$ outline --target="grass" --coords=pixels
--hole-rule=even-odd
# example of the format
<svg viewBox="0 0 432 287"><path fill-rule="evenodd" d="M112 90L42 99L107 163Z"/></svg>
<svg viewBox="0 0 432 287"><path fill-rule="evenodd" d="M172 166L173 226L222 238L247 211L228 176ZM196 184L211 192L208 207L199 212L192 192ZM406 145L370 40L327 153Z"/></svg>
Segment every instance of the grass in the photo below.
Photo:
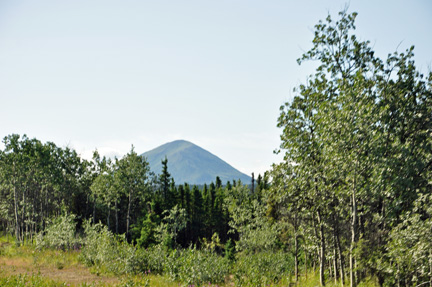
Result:
<svg viewBox="0 0 432 287"><path fill-rule="evenodd" d="M174 286L178 287L178 283L174 283L163 277L158 275L134 276L129 276L117 277L113 275L102 274L93 269L85 267L79 260L79 251L43 250L36 250L33 244L26 244L17 248L13 237L0 237L0 286L5 287L25 286L40 287L65 286L93 287L118 286L132 287L137 286L154 286L158 287L167 286L167 287Z"/></svg>
<svg viewBox="0 0 432 287"><path fill-rule="evenodd" d="M33 244L28 244L18 247L12 237L0 237L0 286L4 287L21 286L43 287L64 286L91 287L106 287L110 286L119 287L152 286L159 287L172 287L184 286L176 282L169 281L169 278L159 275L142 275L117 277L97 269L85 267L79 260L80 251L42 250L36 250ZM306 276L302 275L294 286L311 287L319 286L319 278L318 273L310 271ZM357 286L359 287L378 287L377 281L372 278L364 281ZM283 278L279 284L271 286L292 286L293 278ZM330 278L327 282L326 286L331 287L342 287L340 282L336 283ZM226 284L221 286L234 286L231 279ZM343 286L349 286L348 282Z"/></svg>
<svg viewBox="0 0 432 287"><path fill-rule="evenodd" d="M313 287L320 286L319 281L319 275L318 271L314 272L313 271L309 271L305 277L303 273L303 275L299 276L299 280L295 286L309 287ZM336 282L332 278L328 278L326 282L326 287L346 287L350 286L349 280L347 279L345 280L345 284L342 285L340 281ZM367 278L357 285L359 287L377 287L379 286L375 278ZM289 286L289 284L285 284L287 285L282 285L285 286Z"/></svg>

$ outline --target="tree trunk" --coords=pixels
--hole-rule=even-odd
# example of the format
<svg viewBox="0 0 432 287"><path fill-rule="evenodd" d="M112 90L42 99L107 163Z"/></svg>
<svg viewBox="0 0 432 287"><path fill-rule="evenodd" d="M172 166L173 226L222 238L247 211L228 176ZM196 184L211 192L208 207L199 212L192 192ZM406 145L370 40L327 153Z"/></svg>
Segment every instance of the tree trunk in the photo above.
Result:
<svg viewBox="0 0 432 287"><path fill-rule="evenodd" d="M328 259L327 264L328 264L329 272L329 278L333 277L333 270L334 272L333 266L331 260L332 259Z"/></svg>
<svg viewBox="0 0 432 287"><path fill-rule="evenodd" d="M43 202L43 194L41 194L40 203L40 210L39 223L39 227L42 228L43 228L44 215Z"/></svg>
<svg viewBox="0 0 432 287"><path fill-rule="evenodd" d="M24 188L22 193L23 199L22 211L21 218L21 227L20 229L21 233L21 237L24 245L25 237L25 213L26 201L25 190Z"/></svg>
<svg viewBox="0 0 432 287"><path fill-rule="evenodd" d="M355 263L354 254L353 254L355 246L357 229L356 220L357 222L357 211L356 194L355 189L354 187L352 194L352 213L351 234L350 255L350 287L356 287L355 268Z"/></svg>
<svg viewBox="0 0 432 287"><path fill-rule="evenodd" d="M296 232L295 233L294 239L295 241L295 282L298 282L298 236Z"/></svg>
<svg viewBox="0 0 432 287"><path fill-rule="evenodd" d="M48 211L48 189L46 189L45 192L45 209L44 207L45 215L42 223L43 227L42 225L42 230L45 230L46 224L45 218L49 218Z"/></svg>
<svg viewBox="0 0 432 287"><path fill-rule="evenodd" d="M336 242L336 237L334 234L334 238L333 255L333 262L334 276L335 286L337 283L338 277L338 273L337 256L337 251Z"/></svg>
<svg viewBox="0 0 432 287"><path fill-rule="evenodd" d="M307 252L305 248L304 249L305 263L305 279L307 279L307 264L308 266L307 261Z"/></svg>
<svg viewBox="0 0 432 287"><path fill-rule="evenodd" d="M325 263L326 260L325 255L325 242L324 231L324 227L319 210L318 210L317 214L318 218L318 222L320 226L320 250L319 254L320 272L320 284L321 286L325 286L325 273L324 275Z"/></svg>
<svg viewBox="0 0 432 287"><path fill-rule="evenodd" d="M336 235L336 241L338 252L339 261L340 271L340 275L341 283L342 287L344 285L345 277L344 263L343 256L341 248L339 239L339 235L337 233Z"/></svg>
<svg viewBox="0 0 432 287"><path fill-rule="evenodd" d="M16 239L19 243L20 241L20 236L19 221L17 197L17 193L16 182L14 182L14 204L15 222L16 220L15 227L15 233Z"/></svg>
<svg viewBox="0 0 432 287"><path fill-rule="evenodd" d="M128 202L127 218L126 225L126 237L129 242L130 237L129 239L129 232L130 218L131 202L132 196L132 192L131 190L129 191Z"/></svg>
<svg viewBox="0 0 432 287"><path fill-rule="evenodd" d="M297 213L295 213L294 216L293 226L294 228L294 243L295 251L294 249L295 263L295 282L298 282L298 271L299 273L298 266L299 261L298 254L298 230Z"/></svg>
<svg viewBox="0 0 432 287"><path fill-rule="evenodd" d="M115 213L116 229L116 234L118 234L118 213L117 202L117 198L115 201Z"/></svg>
<svg viewBox="0 0 432 287"><path fill-rule="evenodd" d="M34 234L37 232L35 231L36 227L37 218L36 220L36 214L38 214L37 209L38 204L37 206L36 192L34 192L33 195L33 203L32 214L31 218L32 218L31 228L31 232L30 234L31 238L30 239L32 243L33 241L33 234ZM42 191L42 186L41 189Z"/></svg>
<svg viewBox="0 0 432 287"><path fill-rule="evenodd" d="M315 216L313 214L313 221L312 219L313 227L316 238L319 238L319 235L317 229L315 220ZM313 272L315 275L316 267L316 260L314 259L316 259L313 255L312 260L313 258ZM320 256L319 252L320 246L318 242L317 251L316 249L318 260Z"/></svg>

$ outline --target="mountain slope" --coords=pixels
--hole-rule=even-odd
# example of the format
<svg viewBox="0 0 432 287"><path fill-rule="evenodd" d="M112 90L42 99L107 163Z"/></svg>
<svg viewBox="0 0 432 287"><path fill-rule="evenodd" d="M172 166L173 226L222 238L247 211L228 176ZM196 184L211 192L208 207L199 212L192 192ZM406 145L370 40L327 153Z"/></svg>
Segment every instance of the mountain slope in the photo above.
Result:
<svg viewBox="0 0 432 287"><path fill-rule="evenodd" d="M249 184L251 179L250 177L242 173L231 166L227 163L216 156L196 145L190 142L182 140L177 140L160 146L141 155L147 158L150 165L151 170L157 174L160 174L162 169L161 161L166 157L168 158L168 171L174 179L177 184L181 184L186 182L190 184L201 184L214 182L218 175L224 184L228 181L241 179L242 183Z"/></svg>

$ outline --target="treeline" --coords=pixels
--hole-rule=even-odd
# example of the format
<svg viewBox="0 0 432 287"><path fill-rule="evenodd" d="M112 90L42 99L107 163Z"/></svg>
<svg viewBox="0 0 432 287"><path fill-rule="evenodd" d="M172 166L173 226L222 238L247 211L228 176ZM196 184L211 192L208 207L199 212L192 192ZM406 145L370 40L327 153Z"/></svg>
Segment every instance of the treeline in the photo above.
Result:
<svg viewBox="0 0 432 287"><path fill-rule="evenodd" d="M14 234L19 242L33 239L34 235L44 230L49 221L65 212L76 214L80 223L89 218L94 223L102 222L115 234L126 234L128 241L146 247L158 243L157 228L166 221L172 212L184 212L183 222L178 222L182 227L175 231L175 238L165 239L174 241L165 244L185 247L195 244L199 246L204 238L210 240L216 232L221 242L225 242L230 238L237 238L235 233L229 233L229 225L230 215L224 203L229 192L234 187L243 183L233 181L223 184L217 176L215 182L201 187L185 183L178 186L168 172L168 159L162 160L163 170L159 176L152 173L145 158L138 155L133 149L122 158L113 160L101 157L96 150L91 161L83 160L73 149L61 148L50 142L44 143L38 140L14 134L5 137L3 141L5 148L0 151L0 211L1 229ZM255 190L257 192L269 185L260 175Z"/></svg>

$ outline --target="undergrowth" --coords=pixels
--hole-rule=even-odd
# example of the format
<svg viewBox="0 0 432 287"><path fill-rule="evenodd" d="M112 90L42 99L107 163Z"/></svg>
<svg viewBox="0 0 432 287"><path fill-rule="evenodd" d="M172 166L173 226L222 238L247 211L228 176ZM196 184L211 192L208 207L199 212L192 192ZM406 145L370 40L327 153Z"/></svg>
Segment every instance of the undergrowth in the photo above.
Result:
<svg viewBox="0 0 432 287"><path fill-rule="evenodd" d="M32 243L17 247L12 237L0 237L0 260L20 259L28 263L29 267L25 274L17 274L0 269L0 286L8 287L17 286L49 287L56 286L99 287L112 286L116 287L161 286L275 286L293 286L312 287L319 286L319 275L315 272L308 272L306 277L303 273L295 285L292 270L292 257L282 252L272 252L253 254L238 254L236 261L231 262L226 258L210 251L198 250L194 248L179 250L170 250L157 246L147 249L136 249L115 237L111 237L107 232L105 245L99 246L107 248L114 247L113 252L106 251L107 258L95 257L99 254L92 252L84 254L85 250L37 249ZM49 268L54 271L82 266L83 256L87 256L87 263L91 262L88 270L97 275L114 274L113 270L117 270L117 282L83 282L76 284L53 280L53 278L47 278L36 271L41 268ZM128 267L113 269L108 266L110 259L116 267L122 264L127 264L127 259L135 265L131 272L124 272ZM360 283L358 287L378 287L374 277ZM325 285L331 287L342 286L340 282L335 282L329 277ZM97 245L96 237L93 247ZM347 281L344 286L350 286ZM128 259L122 258L126 254Z"/></svg>

